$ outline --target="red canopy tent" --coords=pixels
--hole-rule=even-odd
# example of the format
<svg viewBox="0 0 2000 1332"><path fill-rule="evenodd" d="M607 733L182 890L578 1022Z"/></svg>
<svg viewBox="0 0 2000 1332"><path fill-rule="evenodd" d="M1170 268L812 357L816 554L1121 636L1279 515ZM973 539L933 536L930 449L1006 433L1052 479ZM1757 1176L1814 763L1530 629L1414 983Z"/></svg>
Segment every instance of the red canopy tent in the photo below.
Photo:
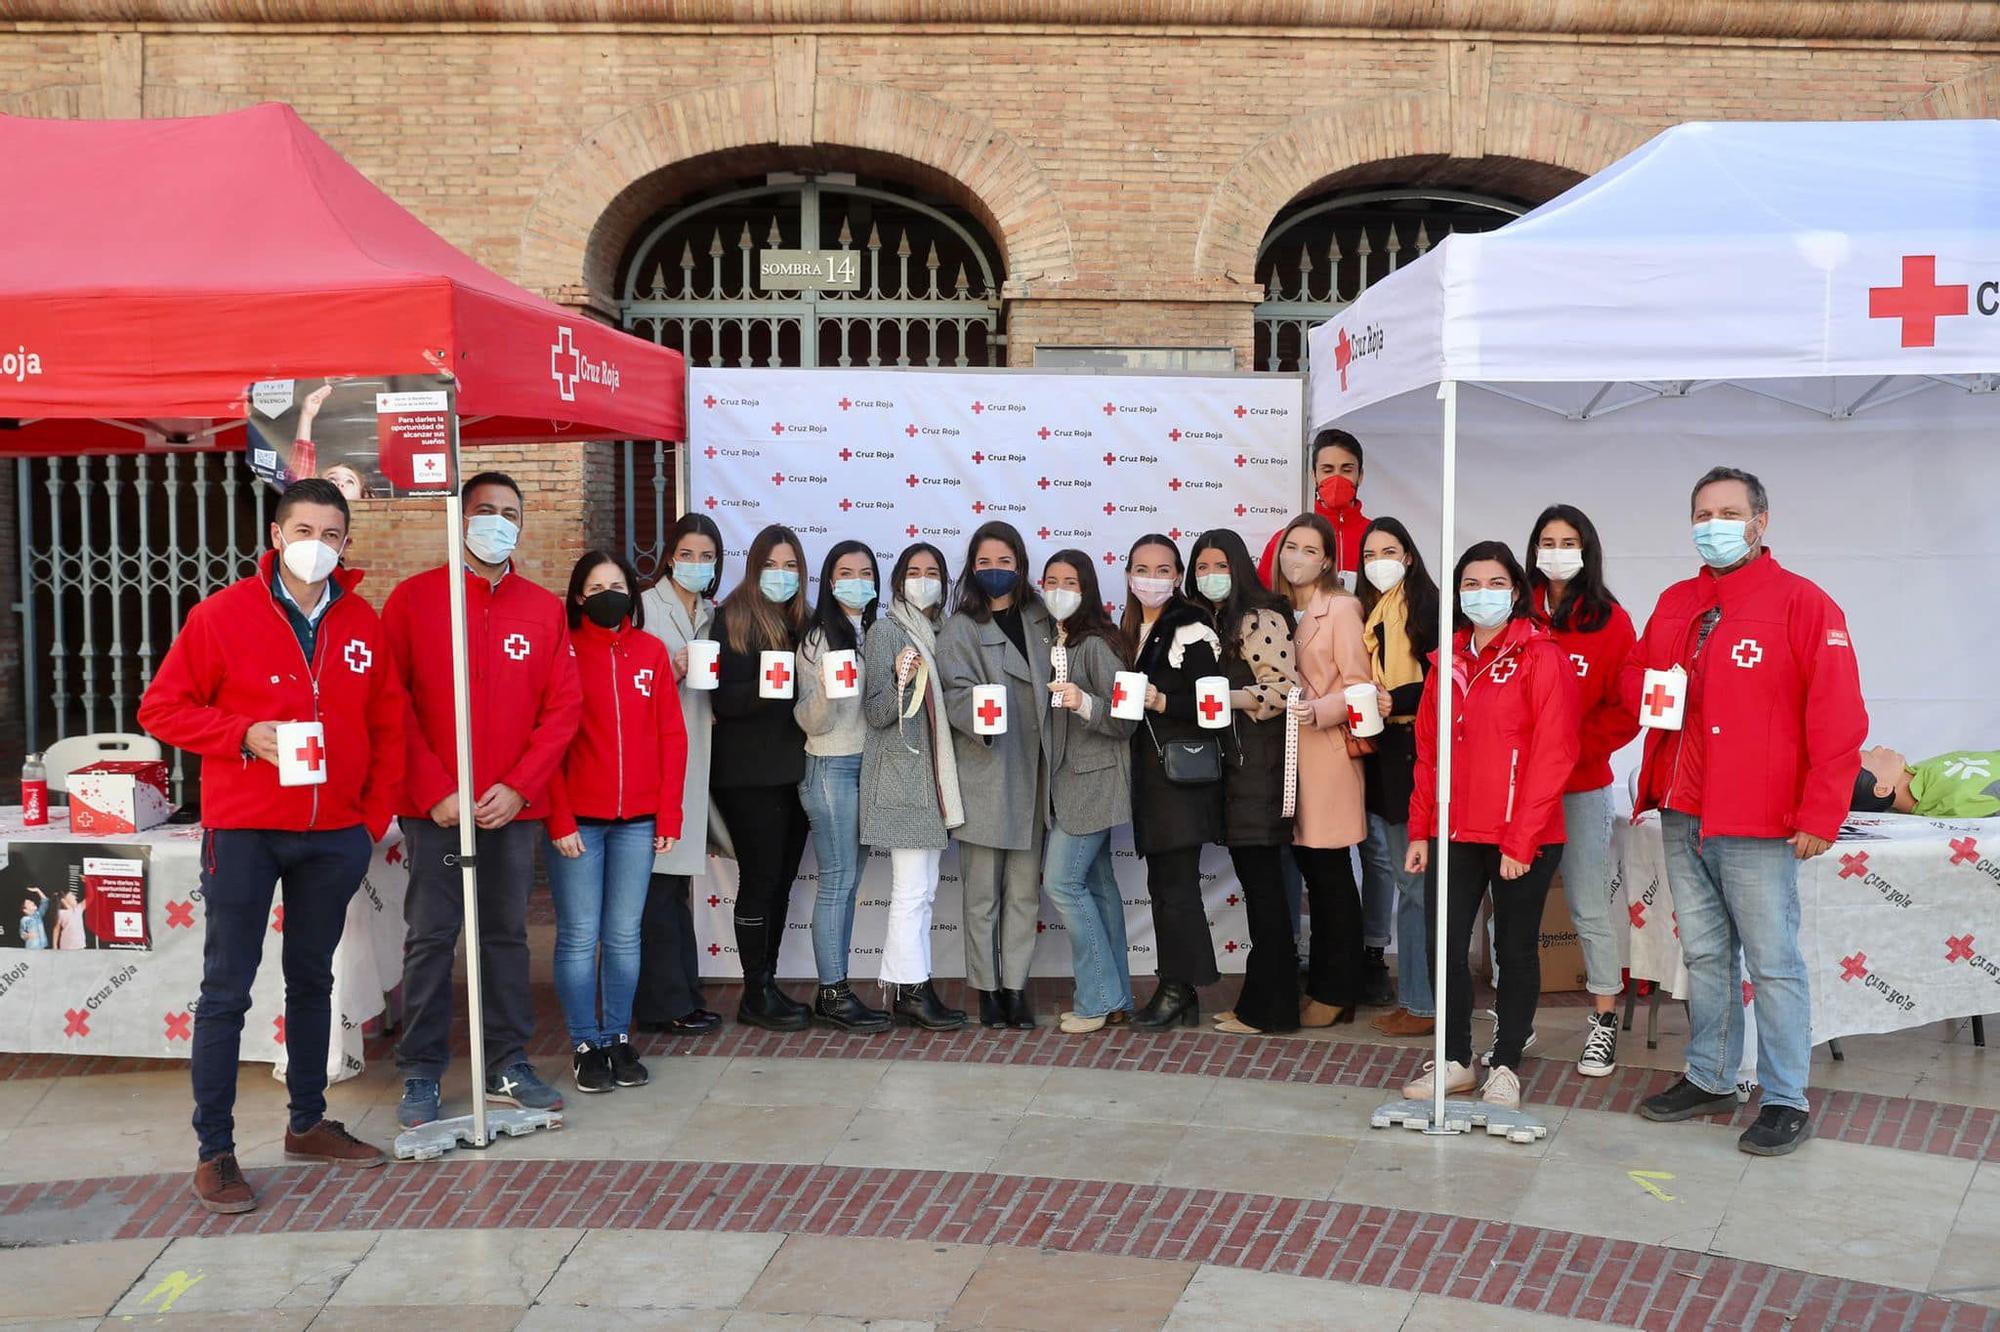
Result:
<svg viewBox="0 0 2000 1332"><path fill-rule="evenodd" d="M0 198L0 455L124 452L165 445L239 447L251 381L349 375L453 373L464 443L681 437L685 434L684 363L678 353L612 330L513 285L460 253L370 182L281 103L188 120L69 121L0 116L0 153L13 185Z"/></svg>

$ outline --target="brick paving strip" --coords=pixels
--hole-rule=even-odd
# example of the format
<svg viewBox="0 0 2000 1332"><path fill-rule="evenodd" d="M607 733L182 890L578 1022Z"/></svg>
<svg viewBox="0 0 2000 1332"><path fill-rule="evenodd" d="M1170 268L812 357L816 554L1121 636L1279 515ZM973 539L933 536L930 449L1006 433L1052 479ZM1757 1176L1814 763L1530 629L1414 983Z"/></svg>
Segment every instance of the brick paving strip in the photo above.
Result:
<svg viewBox="0 0 2000 1332"><path fill-rule="evenodd" d="M152 1238L401 1229L557 1228L770 1232L1045 1248L1058 1251L1205 1263L1459 1298L1515 1309L1643 1328L1719 1326L1779 1330L1851 1327L1914 1329L2000 1328L2000 1312L1916 1292L1681 1250L1533 1227L1371 1206L1155 1185L895 1169L761 1164L480 1160L461 1158L363 1173L299 1166L250 1172L265 1204L256 1212L229 1218L209 1216L191 1202L184 1173L0 1187L0 1222L80 1209L123 1216L113 1229L74 1238Z"/></svg>

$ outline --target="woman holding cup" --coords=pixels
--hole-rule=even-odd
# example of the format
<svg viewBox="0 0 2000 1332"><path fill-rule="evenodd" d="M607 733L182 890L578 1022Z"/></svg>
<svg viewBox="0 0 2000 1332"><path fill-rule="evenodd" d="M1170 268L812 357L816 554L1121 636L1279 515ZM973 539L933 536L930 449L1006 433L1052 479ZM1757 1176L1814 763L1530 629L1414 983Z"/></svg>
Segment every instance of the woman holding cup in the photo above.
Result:
<svg viewBox="0 0 2000 1332"><path fill-rule="evenodd" d="M1374 688L1363 635L1363 619L1358 598L1343 587L1335 567L1335 533L1326 519L1316 513L1297 516L1281 535L1272 587L1298 614L1293 643L1302 687L1287 709L1298 725L1298 792L1292 851L1306 886L1310 920L1309 966L1297 1019L1302 1027L1322 1027L1353 1022L1364 988L1363 916L1350 850L1366 838L1364 755L1373 745L1350 731L1350 688L1365 694Z"/></svg>
<svg viewBox="0 0 2000 1332"><path fill-rule="evenodd" d="M739 871L734 923L744 988L737 1021L771 1030L800 1030L809 1025L812 1009L783 993L774 982L793 887L809 831L798 788L805 775L804 737L793 716L797 668L795 648L808 623L803 544L789 528L773 524L758 532L747 553L746 575L716 611L712 631L719 644L718 681L712 697L713 714L710 795L733 846Z"/></svg>
<svg viewBox="0 0 2000 1332"><path fill-rule="evenodd" d="M1063 919L1072 952L1077 1007L1061 1015L1062 1032L1087 1034L1123 1017L1133 1007L1122 902L1110 849L1111 830L1131 819L1129 741L1136 724L1111 712L1117 674L1126 668L1122 635L1105 613L1091 557L1081 551L1066 548L1050 558L1043 570L1042 596L1056 627L1050 699L1052 816L1044 868L1045 887Z"/></svg>
<svg viewBox="0 0 2000 1332"><path fill-rule="evenodd" d="M716 646L709 633L720 576L722 540L714 521L704 514L692 513L680 517L664 544L670 559L667 576L642 593L640 624L667 648L687 733L688 756L680 803L683 834L672 849L655 858L640 928L640 970L633 1015L639 1030L675 1034L701 1034L717 1029L722 1019L704 1007L690 898L691 880L707 872L711 715L710 700L715 678Z"/></svg>
<svg viewBox="0 0 2000 1332"><path fill-rule="evenodd" d="M878 571L873 551L863 542L848 539L832 547L823 563L813 624L802 641L795 718L805 735L806 767L799 793L810 824L818 874L812 933L818 984L813 1020L844 1031L877 1032L890 1028L889 1013L866 1006L848 984L848 966L856 893L869 854L859 835L860 774L867 729L862 719L860 654L866 632L876 619Z"/></svg>
<svg viewBox="0 0 2000 1332"><path fill-rule="evenodd" d="M1529 576L1534 608L1552 628L1557 645L1576 667L1581 727L1579 756L1562 798L1566 839L1561 860L1563 887L1584 956L1587 986L1594 1007L1577 1071L1587 1077L1605 1076L1616 1070L1617 998L1623 988L1620 934L1627 921L1615 913L1612 898L1611 839L1613 817L1611 755L1635 738L1639 718L1622 705L1619 686L1625 660L1637 641L1631 618L1604 585L1602 546L1592 520L1573 506L1558 503L1544 510L1532 527L1528 550L1535 567Z"/></svg>
<svg viewBox="0 0 2000 1332"><path fill-rule="evenodd" d="M1049 615L1028 576L1024 541L1012 524L992 520L974 531L956 593L956 609L938 634L938 658L946 709L953 731L965 820L958 833L968 980L980 995L980 1019L986 1027L1032 1028L1036 1025L1025 995L1037 934L1043 826L1048 799L1049 737L1046 722L1052 632Z"/></svg>
<svg viewBox="0 0 2000 1332"><path fill-rule="evenodd" d="M949 579L944 555L935 546L920 542L905 548L892 571L890 604L864 643L862 711L867 728L860 778L860 841L889 850L891 886L879 978L891 991L893 1020L933 1030L962 1028L966 1013L945 1006L933 991L930 934L940 861L952 830L964 822L955 755L937 660L936 640Z"/></svg>
<svg viewBox="0 0 2000 1332"><path fill-rule="evenodd" d="M1145 675L1144 720L1132 736L1133 834L1136 852L1145 859L1155 934L1158 984L1148 1004L1133 1016L1133 1026L1152 1029L1199 1024L1198 987L1220 980L1201 892L1199 866L1202 847L1223 837L1222 787L1218 760L1208 781L1190 781L1191 771L1168 769L1168 746L1174 746L1177 759L1216 755L1220 743L1199 724L1198 682L1220 675L1219 641L1207 610L1181 592L1185 568L1171 538L1151 533L1134 542L1127 559L1128 598L1119 628L1134 648L1135 669Z"/></svg>

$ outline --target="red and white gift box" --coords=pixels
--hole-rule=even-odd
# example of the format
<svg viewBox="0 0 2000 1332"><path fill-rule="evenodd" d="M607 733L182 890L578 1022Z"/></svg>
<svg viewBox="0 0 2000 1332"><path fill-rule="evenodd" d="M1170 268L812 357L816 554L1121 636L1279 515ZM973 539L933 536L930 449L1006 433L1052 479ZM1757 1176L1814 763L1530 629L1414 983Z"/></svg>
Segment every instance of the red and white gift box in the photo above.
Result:
<svg viewBox="0 0 2000 1332"><path fill-rule="evenodd" d="M92 835L127 834L146 830L164 823L172 812L166 764L160 760L100 760L71 771L65 783L69 799L69 824L73 833Z"/></svg>

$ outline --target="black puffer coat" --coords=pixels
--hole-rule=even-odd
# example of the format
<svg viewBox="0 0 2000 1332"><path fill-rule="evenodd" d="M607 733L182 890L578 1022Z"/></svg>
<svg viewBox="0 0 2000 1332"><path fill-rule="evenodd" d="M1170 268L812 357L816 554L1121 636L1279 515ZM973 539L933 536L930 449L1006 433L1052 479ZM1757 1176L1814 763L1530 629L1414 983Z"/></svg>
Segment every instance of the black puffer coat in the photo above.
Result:
<svg viewBox="0 0 2000 1332"><path fill-rule="evenodd" d="M1170 648L1181 627L1197 625L1214 630L1208 615L1188 601L1176 600L1165 608L1137 655L1135 665L1166 698L1165 713L1148 711L1132 737L1132 789L1134 845L1140 855L1187 849L1222 839L1222 783L1191 787L1173 785L1166 780L1159 746L1176 739L1211 738L1223 733L1199 727L1195 717L1195 684L1199 677L1222 674L1213 646L1204 640L1188 644L1179 667L1169 665Z"/></svg>

